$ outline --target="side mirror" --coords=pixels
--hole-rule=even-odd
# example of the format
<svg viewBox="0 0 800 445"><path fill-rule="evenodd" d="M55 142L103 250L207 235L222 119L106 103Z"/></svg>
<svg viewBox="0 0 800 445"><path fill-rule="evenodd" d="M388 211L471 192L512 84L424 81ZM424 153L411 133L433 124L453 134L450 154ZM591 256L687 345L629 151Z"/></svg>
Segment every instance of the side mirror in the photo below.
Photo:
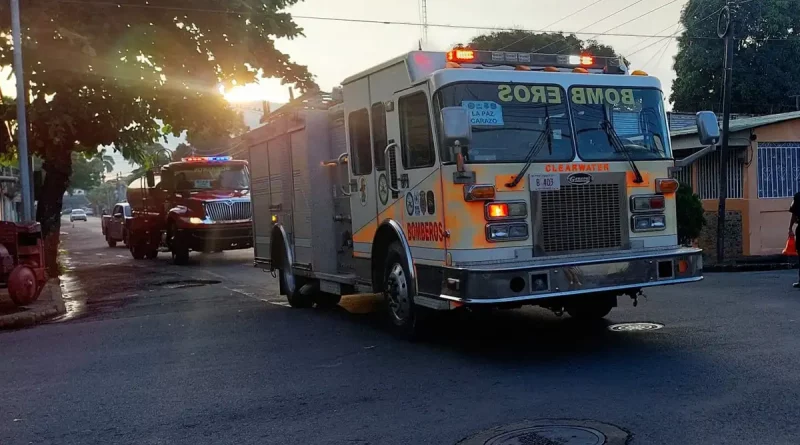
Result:
<svg viewBox="0 0 800 445"><path fill-rule="evenodd" d="M702 145L707 145L712 146L717 144L720 139L720 131L717 116L712 111L702 111L697 113L696 118L696 122L699 138Z"/></svg>
<svg viewBox="0 0 800 445"><path fill-rule="evenodd" d="M470 122L470 118L468 110L462 107L446 107L441 110L441 114L443 141L446 147L461 146L469 146L472 136L472 130Z"/></svg>
<svg viewBox="0 0 800 445"><path fill-rule="evenodd" d="M115 218L119 219L123 217L123 214L121 213L116 213L112 216Z"/></svg>
<svg viewBox="0 0 800 445"><path fill-rule="evenodd" d="M152 170L148 170L146 173L146 181L148 188L152 188L155 187L155 176Z"/></svg>

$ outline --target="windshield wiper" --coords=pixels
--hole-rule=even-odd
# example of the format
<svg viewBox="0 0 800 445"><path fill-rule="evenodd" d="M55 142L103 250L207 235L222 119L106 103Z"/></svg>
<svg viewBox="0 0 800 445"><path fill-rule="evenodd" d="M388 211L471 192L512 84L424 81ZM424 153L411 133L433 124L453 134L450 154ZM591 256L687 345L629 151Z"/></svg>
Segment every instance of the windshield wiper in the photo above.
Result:
<svg viewBox="0 0 800 445"><path fill-rule="evenodd" d="M622 152L629 163L635 176L634 183L640 184L644 182L644 180L638 168L625 145L620 139L608 117L607 111L604 105L603 109L604 113L604 120L601 124L601 127L607 135L610 144L618 151Z"/></svg>
<svg viewBox="0 0 800 445"><path fill-rule="evenodd" d="M552 152L552 138L550 122L550 118L548 115L545 119L545 126L544 130L534 144L532 144L528 153L525 159L525 163L521 171L516 175L512 181L506 184L507 187L512 188L516 187L522 179L527 170L533 161L533 159L543 146L545 139L546 139L551 154Z"/></svg>

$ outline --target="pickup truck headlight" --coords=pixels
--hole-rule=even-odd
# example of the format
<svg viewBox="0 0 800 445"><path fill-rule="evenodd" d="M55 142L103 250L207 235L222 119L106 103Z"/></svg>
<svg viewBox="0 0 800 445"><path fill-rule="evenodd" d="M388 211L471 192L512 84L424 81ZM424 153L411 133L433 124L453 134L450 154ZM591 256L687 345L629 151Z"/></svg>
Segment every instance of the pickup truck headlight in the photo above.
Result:
<svg viewBox="0 0 800 445"><path fill-rule="evenodd" d="M203 224L204 222L204 220L200 218L196 217L190 217L189 219L189 223L194 224Z"/></svg>

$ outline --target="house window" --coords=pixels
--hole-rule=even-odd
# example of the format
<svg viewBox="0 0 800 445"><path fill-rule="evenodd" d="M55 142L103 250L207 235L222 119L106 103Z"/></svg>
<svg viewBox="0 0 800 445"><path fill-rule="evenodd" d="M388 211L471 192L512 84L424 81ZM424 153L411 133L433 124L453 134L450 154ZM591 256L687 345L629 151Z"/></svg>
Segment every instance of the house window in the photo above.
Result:
<svg viewBox="0 0 800 445"><path fill-rule="evenodd" d="M435 152L427 97L422 91L399 99L400 122L403 153L402 159L404 168L411 169L429 167L435 165Z"/></svg>
<svg viewBox="0 0 800 445"><path fill-rule="evenodd" d="M787 142L783 143L758 143L758 198L789 198L794 196L800 189L798 182L800 181L800 142Z"/></svg>
<svg viewBox="0 0 800 445"><path fill-rule="evenodd" d="M348 120L350 142L351 162L353 174L359 176L370 174L372 170L372 161L369 118L369 114L366 108L349 113Z"/></svg>

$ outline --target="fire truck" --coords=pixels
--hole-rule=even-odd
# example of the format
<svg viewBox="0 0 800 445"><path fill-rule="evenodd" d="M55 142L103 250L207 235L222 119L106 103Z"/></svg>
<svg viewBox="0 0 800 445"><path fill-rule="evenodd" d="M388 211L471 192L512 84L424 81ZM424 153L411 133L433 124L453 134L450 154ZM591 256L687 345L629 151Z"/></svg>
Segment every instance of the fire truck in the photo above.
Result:
<svg viewBox="0 0 800 445"><path fill-rule="evenodd" d="M432 311L537 305L584 320L604 318L624 293L635 299L645 287L694 282L702 279L701 250L678 244L675 199L678 182L670 176L674 164L660 80L639 71L630 72L622 59L587 55L552 55L457 48L448 52L413 51L345 79L331 94L311 93L268 115L267 124L247 135L253 182L255 265L273 271L292 307L335 303L341 295L362 293L383 294L390 322L399 333L413 335ZM720 137L714 113L701 111L697 116L702 142L714 145Z"/></svg>
<svg viewBox="0 0 800 445"><path fill-rule="evenodd" d="M251 248L253 241L250 195L250 179L247 161L235 160L228 156L194 157L171 163L159 170L160 179L157 184L155 171L148 171L146 177L140 180L139 187L128 187L127 198L132 210L128 231L128 246L134 259L155 259L160 251L171 251L173 263L181 265L188 263L190 251L207 252Z"/></svg>

